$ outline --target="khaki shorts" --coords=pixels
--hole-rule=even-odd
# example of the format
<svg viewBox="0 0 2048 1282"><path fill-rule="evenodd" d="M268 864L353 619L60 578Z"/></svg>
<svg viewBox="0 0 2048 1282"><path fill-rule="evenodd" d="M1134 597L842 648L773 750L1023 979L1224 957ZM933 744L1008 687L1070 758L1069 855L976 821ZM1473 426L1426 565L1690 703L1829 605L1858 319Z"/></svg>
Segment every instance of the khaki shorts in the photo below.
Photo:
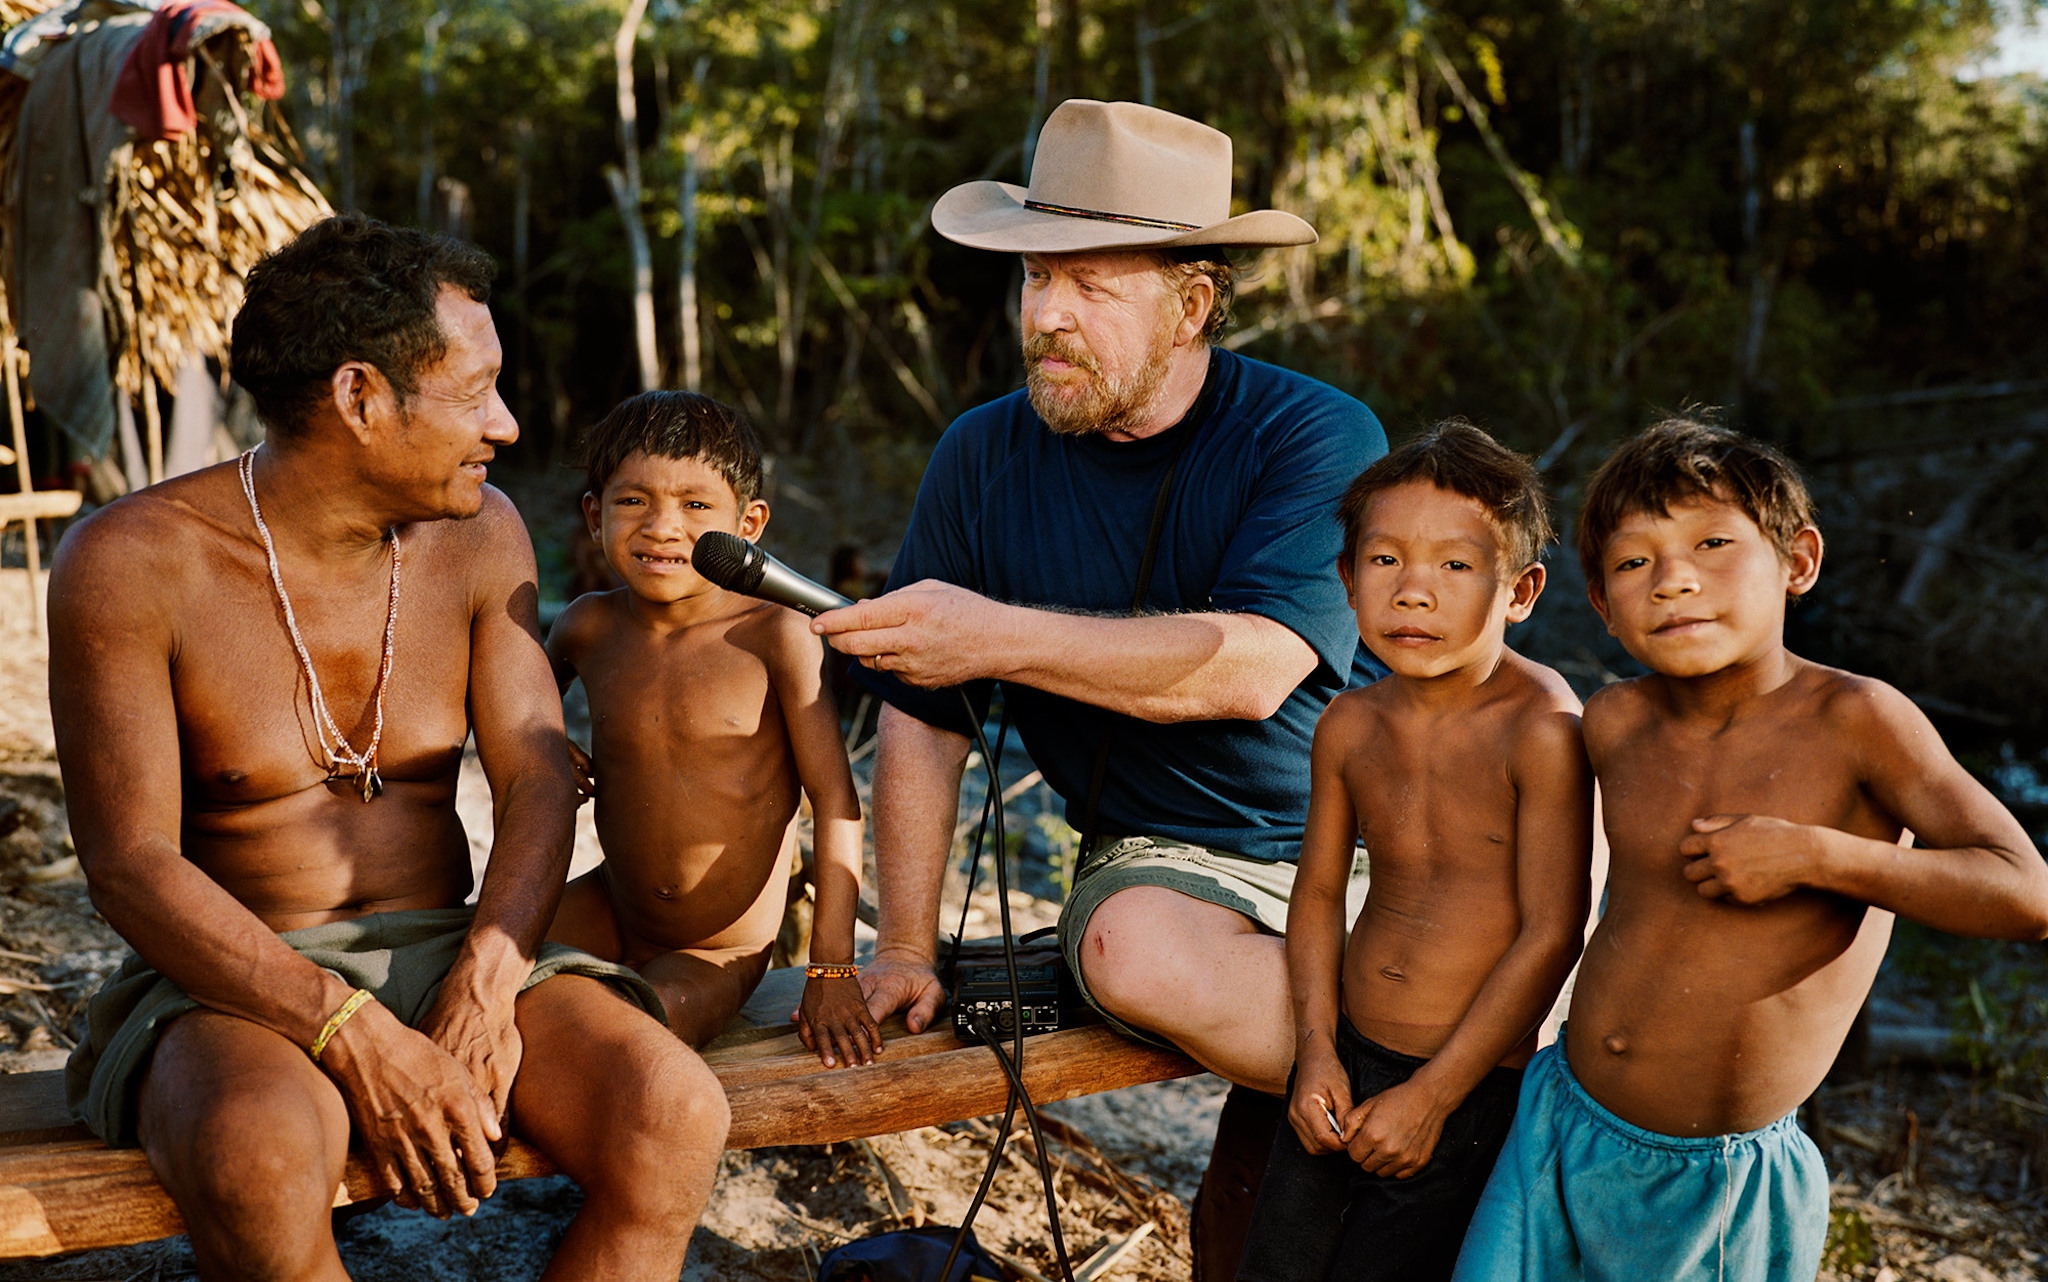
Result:
<svg viewBox="0 0 2048 1282"><path fill-rule="evenodd" d="M1138 836L1120 839L1104 846L1081 865L1058 922L1059 943L1067 966L1084 997L1113 1029L1127 1037L1165 1047L1171 1042L1126 1023L1104 1010L1088 987L1081 968L1081 947L1089 920L1102 903L1121 890L1153 885L1234 910L1252 920L1264 934L1283 935L1296 868L1293 863L1256 860L1234 853L1157 837ZM1346 894L1346 929L1363 905L1369 880L1365 851L1357 852Z"/></svg>

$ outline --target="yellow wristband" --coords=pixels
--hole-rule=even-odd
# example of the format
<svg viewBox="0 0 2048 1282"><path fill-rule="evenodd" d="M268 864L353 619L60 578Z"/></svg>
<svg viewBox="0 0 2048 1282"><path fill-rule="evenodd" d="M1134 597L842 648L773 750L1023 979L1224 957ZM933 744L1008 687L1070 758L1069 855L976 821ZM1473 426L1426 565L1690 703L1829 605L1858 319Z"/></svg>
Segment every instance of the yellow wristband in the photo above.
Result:
<svg viewBox="0 0 2048 1282"><path fill-rule="evenodd" d="M329 1042L362 1006L374 999L374 994L369 990L358 987L329 1018L310 1046L310 1058L318 1064Z"/></svg>
<svg viewBox="0 0 2048 1282"><path fill-rule="evenodd" d="M810 963L805 966L805 979L829 978L833 979L858 977L859 967L854 964L836 964Z"/></svg>

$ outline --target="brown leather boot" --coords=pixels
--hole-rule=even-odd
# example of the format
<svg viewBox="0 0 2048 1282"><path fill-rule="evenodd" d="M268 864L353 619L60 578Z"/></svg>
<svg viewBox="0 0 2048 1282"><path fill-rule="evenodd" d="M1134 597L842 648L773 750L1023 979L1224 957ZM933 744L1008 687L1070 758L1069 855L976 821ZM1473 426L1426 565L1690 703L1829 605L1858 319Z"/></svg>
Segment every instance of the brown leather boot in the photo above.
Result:
<svg viewBox="0 0 2048 1282"><path fill-rule="evenodd" d="M1286 1116L1286 1100L1241 1086L1232 1086L1222 1107L1212 1153L1193 1206L1191 1232L1194 1282L1234 1282L1247 1235L1256 1196L1267 1167L1275 1135Z"/></svg>

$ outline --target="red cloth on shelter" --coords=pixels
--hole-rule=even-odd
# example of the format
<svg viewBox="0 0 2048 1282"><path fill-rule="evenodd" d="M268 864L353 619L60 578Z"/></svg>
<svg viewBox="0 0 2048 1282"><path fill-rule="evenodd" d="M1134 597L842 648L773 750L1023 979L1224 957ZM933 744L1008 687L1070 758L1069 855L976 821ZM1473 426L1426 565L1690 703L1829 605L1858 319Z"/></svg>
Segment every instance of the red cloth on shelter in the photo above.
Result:
<svg viewBox="0 0 2048 1282"><path fill-rule="evenodd" d="M233 25L254 24L254 19L228 0L178 0L159 9L131 51L116 81L110 105L111 113L132 126L140 139L153 140L184 135L196 128L196 113L184 63L191 54L192 36L203 18L217 16L230 19ZM273 42L267 38L251 41L248 89L263 99L276 100L283 95L284 84L280 58Z"/></svg>

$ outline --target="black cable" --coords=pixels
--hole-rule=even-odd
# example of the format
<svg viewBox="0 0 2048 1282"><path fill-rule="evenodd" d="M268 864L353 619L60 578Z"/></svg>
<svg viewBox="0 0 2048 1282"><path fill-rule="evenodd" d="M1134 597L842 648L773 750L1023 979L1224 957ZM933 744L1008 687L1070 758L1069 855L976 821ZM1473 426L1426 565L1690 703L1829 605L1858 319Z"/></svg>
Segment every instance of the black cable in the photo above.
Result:
<svg viewBox="0 0 2048 1282"><path fill-rule="evenodd" d="M1005 699L998 721L998 735L993 759L984 754L984 766L991 785L984 797L968 860L968 880L960 914L945 964L939 972L943 982L949 989L954 987L972 895L977 887L982 854L991 819L1000 803L1000 768L1009 729L1009 707ZM969 718L973 721L972 703L968 705Z"/></svg>
<svg viewBox="0 0 2048 1282"><path fill-rule="evenodd" d="M1057 1259L1067 1282L1072 1282L1071 1266L1067 1258L1058 1216L1057 1203L1048 1149L1043 1136L1037 1111L1021 1078L1021 1071L1004 1053L984 1015L978 1015L972 1026L995 1054L1010 1080L1012 1099L1021 1096L1036 1152L1036 1160L1045 1194Z"/></svg>
<svg viewBox="0 0 2048 1282"><path fill-rule="evenodd" d="M1034 1139L1056 1258L1064 1282L1073 1282L1072 1268L1066 1253L1046 1148L1039 1128L1036 1110L1023 1083L1024 1021L1008 895L1006 824L995 758L965 688L958 688L975 744L990 772L984 817L992 807L996 842L996 879L1006 973L1010 990L1014 1037L1013 1058L1004 1055L983 1015L972 1025L990 1046L1011 1082L1009 1106L979 1192L958 1228L950 1252L939 1274L942 1280L948 1276L998 1164L1018 1100L1022 1100ZM976 870L980 862L977 842Z"/></svg>
<svg viewBox="0 0 2048 1282"><path fill-rule="evenodd" d="M939 1276L941 1282L949 1277L954 1263L963 1246L966 1235L989 1191L1004 1151L1020 1098L1017 1089L1013 1085L1009 1092L1002 1125L997 1134L989 1161L976 1191L963 1217Z"/></svg>

